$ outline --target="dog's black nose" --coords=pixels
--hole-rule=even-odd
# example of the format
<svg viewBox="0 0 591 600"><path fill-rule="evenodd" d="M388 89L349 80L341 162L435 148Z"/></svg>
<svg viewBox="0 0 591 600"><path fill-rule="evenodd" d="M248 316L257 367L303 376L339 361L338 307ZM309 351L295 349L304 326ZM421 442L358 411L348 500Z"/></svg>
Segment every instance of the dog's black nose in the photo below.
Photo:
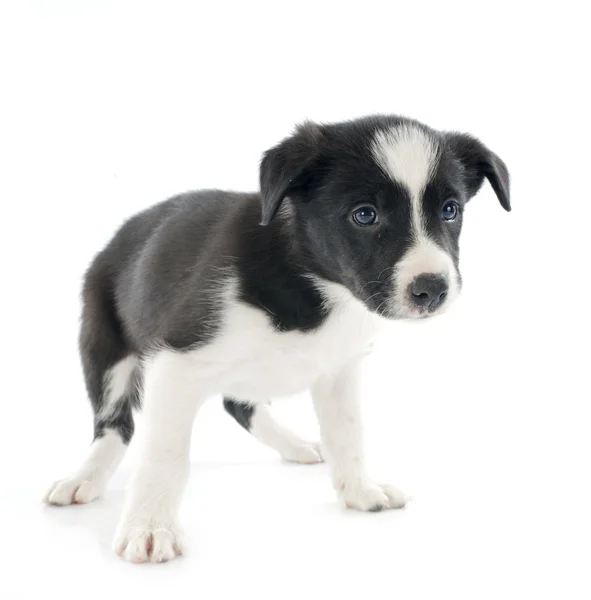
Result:
<svg viewBox="0 0 591 600"><path fill-rule="evenodd" d="M418 307L425 308L430 311L434 311L442 305L447 297L448 289L448 284L446 278L440 275L434 274L422 274L414 279L410 287L411 297L412 302Z"/></svg>

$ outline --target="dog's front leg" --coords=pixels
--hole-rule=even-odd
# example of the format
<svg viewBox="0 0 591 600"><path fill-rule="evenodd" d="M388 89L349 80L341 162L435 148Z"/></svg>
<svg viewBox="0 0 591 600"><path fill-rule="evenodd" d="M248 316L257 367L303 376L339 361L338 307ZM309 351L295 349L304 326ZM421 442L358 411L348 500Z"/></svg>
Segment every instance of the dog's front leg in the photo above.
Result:
<svg viewBox="0 0 591 600"><path fill-rule="evenodd" d="M169 351L162 351L146 363L144 373L144 395L143 400L144 426L138 466L132 477L127 493L125 506L114 541L114 549L121 556L133 562L164 562L182 553L181 532L177 522L177 514L189 473L189 457L192 426L197 409L205 398L197 392L199 385L185 355Z"/></svg>
<svg viewBox="0 0 591 600"><path fill-rule="evenodd" d="M362 426L360 417L358 388L360 365L359 360L347 366L335 376L322 378L312 388L313 402L319 422L323 446L331 469L333 485L348 507L366 511L377 511L389 508L400 508L406 504L407 497L393 486L373 483L366 472L363 451Z"/></svg>

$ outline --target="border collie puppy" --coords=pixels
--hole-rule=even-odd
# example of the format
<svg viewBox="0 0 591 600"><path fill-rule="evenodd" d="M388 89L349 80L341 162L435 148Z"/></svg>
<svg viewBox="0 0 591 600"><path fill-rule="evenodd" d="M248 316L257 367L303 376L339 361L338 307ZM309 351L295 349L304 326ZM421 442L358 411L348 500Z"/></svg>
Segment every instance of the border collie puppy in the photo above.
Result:
<svg viewBox="0 0 591 600"><path fill-rule="evenodd" d="M359 365L383 319L415 319L438 314L452 302L460 290L459 239L465 205L487 177L504 209L510 211L509 176L504 162L478 140L468 135L436 131L416 121L396 116L375 116L328 126L305 122L289 137L265 153L260 166L260 193L204 191L179 195L143 211L126 222L88 268L84 284L80 350L88 392L94 411L94 439L84 463L71 477L54 483L44 500L56 506L90 502L103 493L134 432L133 410L141 407L146 418L140 462L132 478L113 546L118 555L135 562L170 560L182 552L177 514L188 475L191 432L195 415L207 398L221 393L227 411L243 426L287 460L311 464L328 459L334 487L346 506L366 512L403 507L407 499L397 488L370 480L364 465L359 407ZM268 407L271 399L293 395L309 388L321 430L322 450L275 423Z"/></svg>

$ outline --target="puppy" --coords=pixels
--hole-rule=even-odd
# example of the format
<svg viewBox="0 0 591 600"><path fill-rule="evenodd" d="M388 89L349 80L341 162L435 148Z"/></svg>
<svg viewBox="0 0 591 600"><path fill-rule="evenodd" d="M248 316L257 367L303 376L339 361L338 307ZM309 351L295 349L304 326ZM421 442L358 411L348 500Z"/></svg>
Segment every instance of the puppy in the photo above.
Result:
<svg viewBox="0 0 591 600"><path fill-rule="evenodd" d="M364 465L359 408L359 365L383 319L419 319L440 313L456 298L461 286L458 245L465 205L487 177L504 209L510 211L509 176L504 162L475 138L462 134L437 132L416 121L395 116L376 116L332 125L302 124L292 135L265 153L260 166L260 194L205 191L178 195L129 219L92 263L84 281L80 349L88 392L94 411L94 441L80 469L69 478L55 483L45 497L47 504L87 503L100 496L122 458L134 431L133 410L141 407L146 417L141 460L133 476L114 543L116 553L134 562L171 560L182 551L177 514L188 475L191 431L196 412L208 397L222 393L226 409L240 424L288 460L311 464L323 460L318 445L307 443L275 422L269 410L270 400L310 389L320 427L323 451L329 462L334 488L348 507L366 512L405 506L406 497L394 487L371 482Z"/></svg>

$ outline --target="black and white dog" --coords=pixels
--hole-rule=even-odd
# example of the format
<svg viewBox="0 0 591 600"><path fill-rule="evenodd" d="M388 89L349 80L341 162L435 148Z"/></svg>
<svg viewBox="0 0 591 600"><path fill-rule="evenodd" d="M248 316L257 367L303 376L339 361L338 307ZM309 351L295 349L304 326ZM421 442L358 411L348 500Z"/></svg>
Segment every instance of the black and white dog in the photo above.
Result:
<svg viewBox="0 0 591 600"><path fill-rule="evenodd" d="M472 136L437 132L413 120L392 116L377 116L333 125L302 124L293 135L265 153L260 168L260 193L198 192L177 196L138 214L125 223L91 265L85 278L80 348L86 381L95 416L95 437L86 460L74 475L53 485L44 499L55 506L90 502L103 493L134 432L133 411L141 406L146 418L141 460L131 481L123 515L114 540L115 552L134 562L170 560L182 552L177 514L189 471L189 448L193 421L200 406L210 396L223 393L225 407L238 422L288 460L311 464L323 460L318 445L306 442L274 422L269 410L269 400L310 389L335 489L348 507L366 511L403 507L407 498L395 488L370 481L364 466L358 402L359 365L383 319L421 318L439 313L456 298L461 285L458 244L465 205L487 177L504 209L510 210L509 174L502 160Z"/></svg>

